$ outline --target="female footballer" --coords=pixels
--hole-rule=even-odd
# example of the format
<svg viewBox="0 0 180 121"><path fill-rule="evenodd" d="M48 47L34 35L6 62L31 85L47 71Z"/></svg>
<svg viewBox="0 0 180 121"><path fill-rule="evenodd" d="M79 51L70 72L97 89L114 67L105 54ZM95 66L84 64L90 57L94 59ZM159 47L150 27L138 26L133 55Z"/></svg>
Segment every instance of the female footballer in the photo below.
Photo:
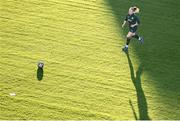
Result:
<svg viewBox="0 0 180 121"><path fill-rule="evenodd" d="M138 26L140 23L139 18L134 14L139 13L140 9L138 7L134 6L132 7L130 7L128 13L128 14L125 19L122 25L122 29L128 21L129 25L129 31L127 35L127 41L125 47L124 46L122 50L124 51L128 51L128 46L130 42L131 39L134 38L138 39L142 44L144 40L143 37L139 37L136 33Z"/></svg>

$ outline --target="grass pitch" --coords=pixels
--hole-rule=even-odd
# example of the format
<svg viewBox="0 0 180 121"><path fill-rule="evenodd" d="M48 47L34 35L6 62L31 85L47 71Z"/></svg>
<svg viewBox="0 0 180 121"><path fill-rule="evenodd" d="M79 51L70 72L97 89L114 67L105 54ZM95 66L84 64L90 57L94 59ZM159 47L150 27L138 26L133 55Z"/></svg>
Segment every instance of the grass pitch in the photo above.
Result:
<svg viewBox="0 0 180 121"><path fill-rule="evenodd" d="M0 119L180 119L180 75L179 77L180 69L179 57L180 53L179 30L180 22L179 11L180 2L176 0L171 1L167 0L154 0L148 1L138 0L132 1L126 0L91 0L87 1L83 0L34 0L30 1L24 0L0 0L0 50L1 54L0 59ZM122 30L120 26L129 7L135 4L141 8L140 18L142 23L138 31L145 39L144 45L140 45L137 41L132 41L130 47L128 56L120 50L124 43L126 30ZM45 64L43 72L37 69L37 62L42 59ZM15 93L15 96L10 96L9 93Z"/></svg>

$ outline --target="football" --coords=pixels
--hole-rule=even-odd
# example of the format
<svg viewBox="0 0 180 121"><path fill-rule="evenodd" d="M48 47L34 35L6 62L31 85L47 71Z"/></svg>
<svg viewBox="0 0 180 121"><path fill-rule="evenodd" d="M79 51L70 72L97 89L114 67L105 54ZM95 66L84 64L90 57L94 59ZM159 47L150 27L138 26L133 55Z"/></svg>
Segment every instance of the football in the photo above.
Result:
<svg viewBox="0 0 180 121"><path fill-rule="evenodd" d="M44 63L41 61L39 62L38 63L38 68L43 68L44 67Z"/></svg>

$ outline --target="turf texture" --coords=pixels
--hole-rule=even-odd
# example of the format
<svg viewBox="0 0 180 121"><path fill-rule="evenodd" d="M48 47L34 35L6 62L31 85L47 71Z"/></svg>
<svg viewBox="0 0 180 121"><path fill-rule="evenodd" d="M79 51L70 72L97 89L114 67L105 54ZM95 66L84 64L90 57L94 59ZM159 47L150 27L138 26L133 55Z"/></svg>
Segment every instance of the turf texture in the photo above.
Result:
<svg viewBox="0 0 180 121"><path fill-rule="evenodd" d="M180 48L179 33L180 19L179 0L145 0L54 0L0 0L0 92L0 119L95 119L110 119L114 120L123 119L180 119ZM134 40L130 43L129 53L126 54L120 50L124 46L125 38L128 28L122 29L121 25L128 9L132 5L137 5L141 10L139 15L141 22L138 33L145 37L145 42L142 46L138 41ZM37 69L37 64L40 60L44 61L44 70ZM15 96L8 95L15 92Z"/></svg>

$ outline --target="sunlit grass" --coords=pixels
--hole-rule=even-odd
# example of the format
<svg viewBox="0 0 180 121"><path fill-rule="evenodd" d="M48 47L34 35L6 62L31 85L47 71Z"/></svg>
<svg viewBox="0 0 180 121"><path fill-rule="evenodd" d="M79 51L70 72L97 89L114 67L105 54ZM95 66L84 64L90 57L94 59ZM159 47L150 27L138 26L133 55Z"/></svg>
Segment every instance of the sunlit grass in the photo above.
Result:
<svg viewBox="0 0 180 121"><path fill-rule="evenodd" d="M59 0L35 0L31 1L19 0L11 0L1 1L0 24L0 50L1 54L0 59L0 119L135 119L131 105L139 116L137 96L135 87L131 79L131 72L126 54L121 51L121 48L124 44L124 36L119 25L121 21L117 21L117 17L113 12L112 7L107 2L102 0L96 1L85 1L79 0L73 1ZM155 97L159 96L154 87L145 81L155 79L145 70L142 74L141 79L142 83L141 85L146 97L148 109L148 115L152 118L167 119L171 117L177 118L178 116L172 114L167 111L167 115L160 115L161 108L164 104L157 101ZM139 56L136 49L130 46L130 58L135 72L137 71L140 64ZM37 62L42 59L45 63L42 81L37 79ZM131 44L143 49L136 41ZM16 93L16 96L10 96L9 93ZM129 103L131 99L132 105ZM166 109L169 109L168 104Z"/></svg>

